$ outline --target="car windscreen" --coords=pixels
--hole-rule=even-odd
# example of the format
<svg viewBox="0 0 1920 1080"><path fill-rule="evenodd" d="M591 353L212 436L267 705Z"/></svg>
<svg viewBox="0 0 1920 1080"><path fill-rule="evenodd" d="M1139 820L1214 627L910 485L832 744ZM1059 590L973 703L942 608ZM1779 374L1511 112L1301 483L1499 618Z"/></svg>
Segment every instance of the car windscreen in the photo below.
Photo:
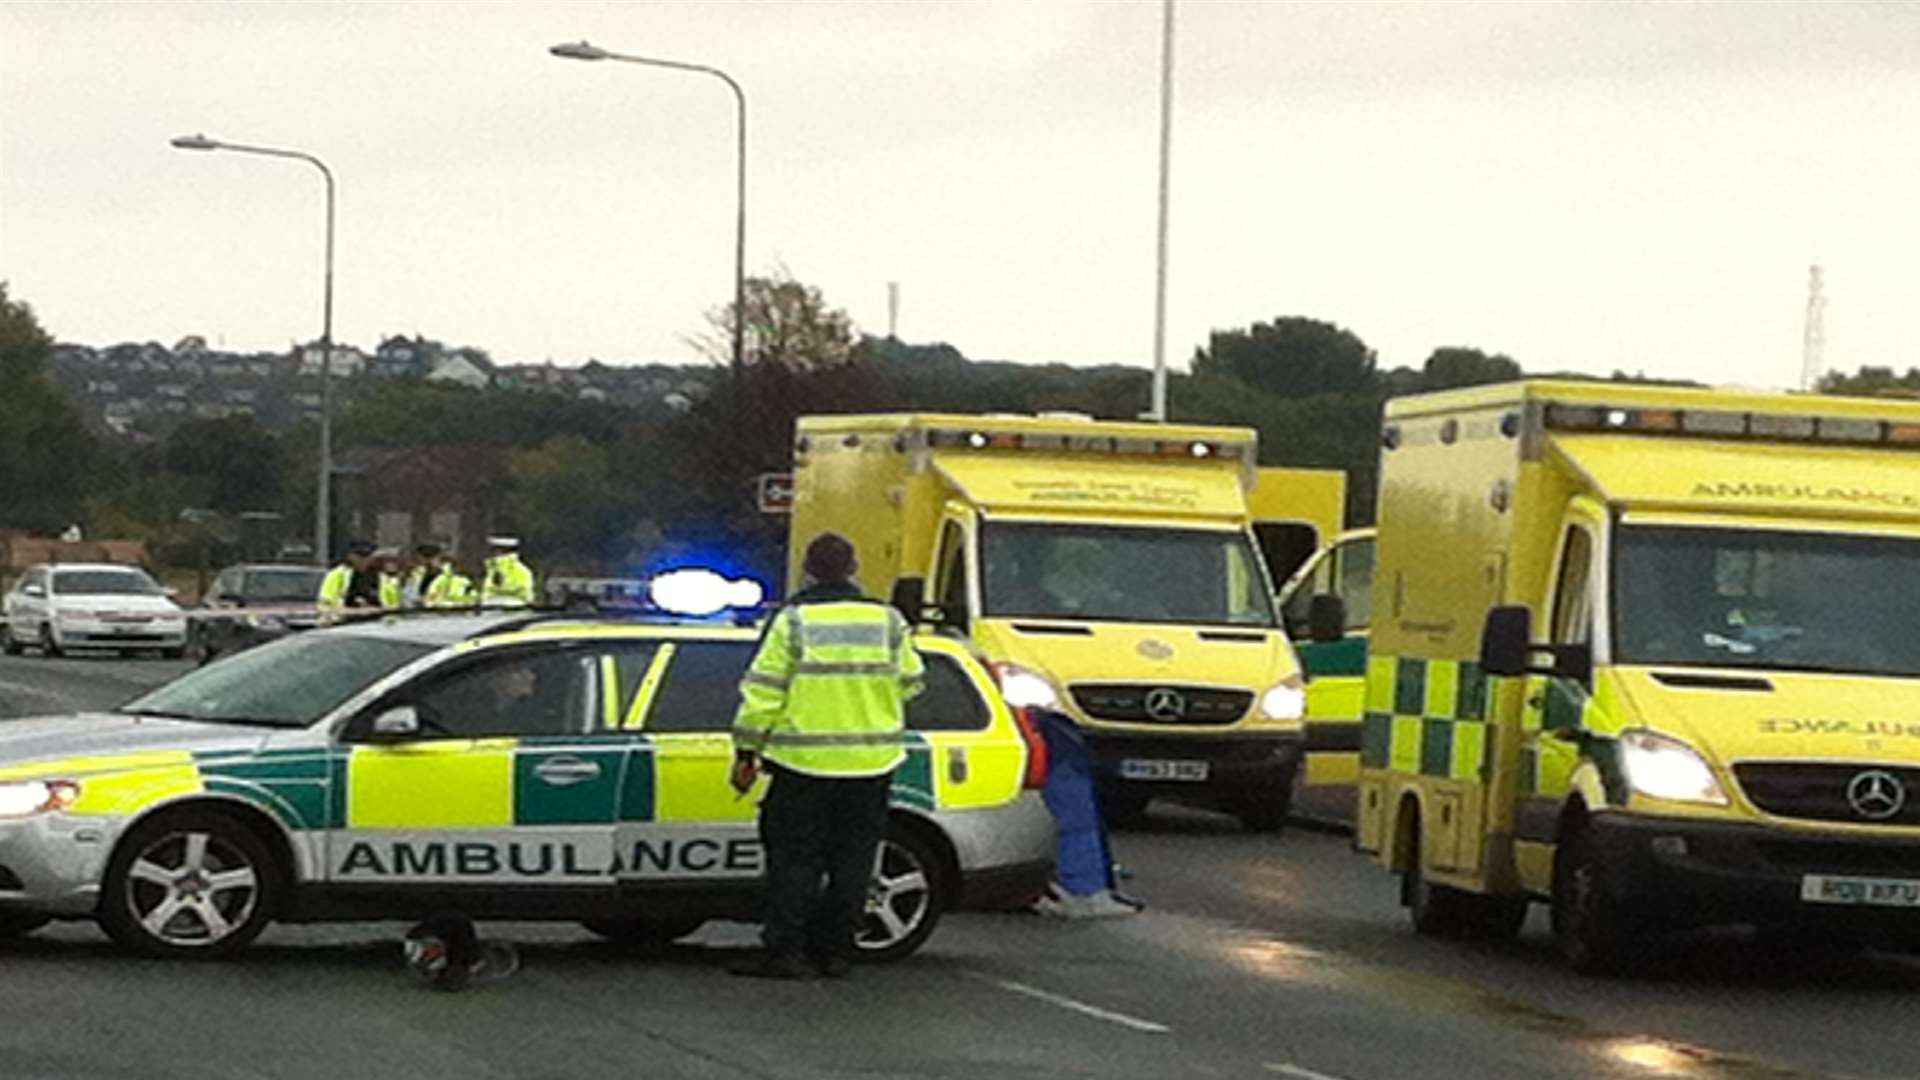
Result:
<svg viewBox="0 0 1920 1080"><path fill-rule="evenodd" d="M1920 539L1817 532L1630 525L1619 529L1614 547L1613 623L1615 659L1632 664L1778 669L1920 677Z"/></svg>
<svg viewBox="0 0 1920 1080"><path fill-rule="evenodd" d="M163 589L143 572L136 570L104 570L57 570L53 576L53 592L57 595L131 595L154 596L163 595Z"/></svg>
<svg viewBox="0 0 1920 1080"><path fill-rule="evenodd" d="M316 722L365 688L408 663L435 650L433 646L371 637L321 633L296 636L245 651L194 671L121 707L122 712L204 721L303 727Z"/></svg>
<svg viewBox="0 0 1920 1080"><path fill-rule="evenodd" d="M325 571L318 569L291 568L289 569L255 570L245 572L241 587L241 597L250 602L270 601L309 602L315 601Z"/></svg>
<svg viewBox="0 0 1920 1080"><path fill-rule="evenodd" d="M1248 538L1240 531L988 521L981 530L984 612L991 616L1139 622L1273 626L1275 618L1268 587Z"/></svg>

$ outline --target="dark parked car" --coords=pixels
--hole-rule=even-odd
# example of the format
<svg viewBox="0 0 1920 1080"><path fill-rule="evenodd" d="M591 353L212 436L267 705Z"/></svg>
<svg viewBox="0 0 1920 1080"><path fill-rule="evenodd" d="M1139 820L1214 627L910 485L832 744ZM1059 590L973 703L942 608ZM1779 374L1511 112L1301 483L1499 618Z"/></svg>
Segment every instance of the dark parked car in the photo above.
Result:
<svg viewBox="0 0 1920 1080"><path fill-rule="evenodd" d="M202 662L317 625L317 595L325 569L311 566L280 564L245 564L226 568L215 578L200 608L194 611L189 649Z"/></svg>

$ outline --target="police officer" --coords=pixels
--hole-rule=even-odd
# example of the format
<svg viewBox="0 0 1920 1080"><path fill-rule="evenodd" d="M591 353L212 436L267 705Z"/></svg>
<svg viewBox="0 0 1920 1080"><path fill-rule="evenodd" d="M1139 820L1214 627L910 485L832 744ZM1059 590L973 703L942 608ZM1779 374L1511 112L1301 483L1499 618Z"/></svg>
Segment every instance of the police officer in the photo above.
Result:
<svg viewBox="0 0 1920 1080"><path fill-rule="evenodd" d="M323 577L316 601L320 616L326 621L336 620L347 608L376 607L380 605L378 576L373 564L374 545L363 541L353 541L347 547L345 558Z"/></svg>
<svg viewBox="0 0 1920 1080"><path fill-rule="evenodd" d="M737 757L729 780L736 791L747 792L763 767L772 777L761 806L760 833L767 857L768 909L763 933L764 955L733 969L738 974L782 979L805 978L809 959L822 975L838 978L848 973L878 847L886 827L892 772L904 758L903 703L922 689L924 673L905 620L893 607L865 598L851 582L857 561L848 540L827 532L809 544L802 567L810 583L773 618L741 686L741 702L733 729Z"/></svg>
<svg viewBox="0 0 1920 1080"><path fill-rule="evenodd" d="M396 547L384 547L376 550L374 559L377 569L377 593L380 607L396 611L403 606L404 588L400 549Z"/></svg>
<svg viewBox="0 0 1920 1080"><path fill-rule="evenodd" d="M518 556L519 540L512 536L497 535L488 537L488 544L492 554L486 561L480 600L483 606L523 607L533 604L535 593L534 573Z"/></svg>

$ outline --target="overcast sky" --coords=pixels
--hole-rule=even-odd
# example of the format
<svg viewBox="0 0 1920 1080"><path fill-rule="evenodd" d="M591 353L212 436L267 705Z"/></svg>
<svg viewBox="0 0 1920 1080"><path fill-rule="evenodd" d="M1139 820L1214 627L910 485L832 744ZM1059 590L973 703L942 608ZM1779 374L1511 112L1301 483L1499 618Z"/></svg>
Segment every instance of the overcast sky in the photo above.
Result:
<svg viewBox="0 0 1920 1080"><path fill-rule="evenodd" d="M394 331L485 347L502 362L686 359L706 309L731 298L733 239L733 100L718 79L631 65L557 60L546 47L567 40L721 66L745 85L749 107L748 272L783 263L873 333L887 330L886 283L901 283L900 337L951 342L972 358L1151 364L1160 5L1156 2L461 4L0 4L0 274L59 339L97 344L201 334L232 349L278 350L320 332L323 201L319 173L297 162L170 149L178 133L299 148L324 158L339 178L335 338L367 347ZM1299 4L1180 1L1177 12L1168 357L1178 371L1211 330L1295 313L1340 322L1378 349L1383 365L1419 364L1437 345L1506 351L1529 369L1628 370L1779 387L1798 383L1809 263L1826 268L1828 367L1920 363L1920 3Z"/></svg>

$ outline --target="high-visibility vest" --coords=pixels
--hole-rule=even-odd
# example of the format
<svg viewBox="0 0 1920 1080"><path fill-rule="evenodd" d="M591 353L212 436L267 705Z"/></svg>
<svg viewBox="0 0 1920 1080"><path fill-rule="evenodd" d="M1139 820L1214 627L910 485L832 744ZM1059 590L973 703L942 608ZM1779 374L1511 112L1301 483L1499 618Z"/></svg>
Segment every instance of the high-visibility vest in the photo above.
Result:
<svg viewBox="0 0 1920 1080"><path fill-rule="evenodd" d="M344 563L332 567L322 579L316 601L317 606L323 614L336 613L344 609L353 573L352 567Z"/></svg>
<svg viewBox="0 0 1920 1080"><path fill-rule="evenodd" d="M534 574L513 552L487 559L485 577L481 590L481 604L530 605L534 599Z"/></svg>
<svg viewBox="0 0 1920 1080"><path fill-rule="evenodd" d="M473 603L472 580L449 565L443 568L428 586L424 598L425 606L439 608L462 606Z"/></svg>
<svg viewBox="0 0 1920 1080"><path fill-rule="evenodd" d="M924 686L924 665L911 643L908 623L893 607L866 600L838 600L794 605L782 610L773 620L740 686L741 702L732 731L737 748L756 752L775 763L804 774L832 777L876 776L893 770L904 758L903 705Z"/></svg>
<svg viewBox="0 0 1920 1080"><path fill-rule="evenodd" d="M399 609L402 601L402 587L400 578L393 574L381 572L378 581L378 594L381 607L389 609Z"/></svg>

